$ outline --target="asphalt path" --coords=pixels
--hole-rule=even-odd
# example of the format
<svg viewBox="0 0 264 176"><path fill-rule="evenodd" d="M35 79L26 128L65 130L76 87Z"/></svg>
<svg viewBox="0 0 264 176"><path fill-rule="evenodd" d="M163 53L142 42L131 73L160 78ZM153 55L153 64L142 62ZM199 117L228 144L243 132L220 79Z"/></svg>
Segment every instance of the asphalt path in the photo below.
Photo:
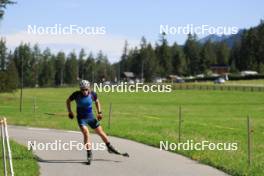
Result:
<svg viewBox="0 0 264 176"><path fill-rule="evenodd" d="M30 141L37 144L32 147L37 147L34 151L38 158L38 163L40 167L41 176L84 176L88 175L95 176L222 176L227 174L214 168L197 162L175 153L164 151L163 150L132 141L115 137L110 137L110 141L115 147L121 151L128 152L130 156L129 158L113 154L109 154L106 150L93 150L93 160L90 166L86 164L86 152L83 150L79 150L75 147L71 150L60 150L58 144L57 149L54 147L54 143L61 144L70 143L71 140L74 145L83 141L81 132L50 129L40 128L35 128L15 126L8 126L9 136L16 141L21 144L28 146ZM103 149L103 145L100 137L94 134L91 134L91 138L94 144L94 149ZM53 149L51 146L47 146L48 150L44 150L43 147L47 145L47 143L53 144Z"/></svg>

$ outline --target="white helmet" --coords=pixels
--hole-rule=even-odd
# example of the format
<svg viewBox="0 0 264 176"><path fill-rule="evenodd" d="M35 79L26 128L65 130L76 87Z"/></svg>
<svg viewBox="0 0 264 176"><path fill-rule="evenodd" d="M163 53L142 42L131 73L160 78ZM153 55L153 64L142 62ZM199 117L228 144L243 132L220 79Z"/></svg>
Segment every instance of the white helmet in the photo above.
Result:
<svg viewBox="0 0 264 176"><path fill-rule="evenodd" d="M81 89L85 88L89 88L90 86L90 82L86 80L81 80L80 83L80 87Z"/></svg>

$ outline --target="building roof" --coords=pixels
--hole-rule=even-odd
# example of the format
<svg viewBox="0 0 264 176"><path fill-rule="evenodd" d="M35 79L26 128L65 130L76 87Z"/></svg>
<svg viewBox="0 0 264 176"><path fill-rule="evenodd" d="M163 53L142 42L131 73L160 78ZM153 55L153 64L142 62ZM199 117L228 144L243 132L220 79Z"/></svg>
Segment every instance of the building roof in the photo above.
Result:
<svg viewBox="0 0 264 176"><path fill-rule="evenodd" d="M177 75L169 75L168 78L177 80L178 79L183 79Z"/></svg>
<svg viewBox="0 0 264 176"><path fill-rule="evenodd" d="M134 78L135 77L133 72L123 72L123 75L126 77L130 78Z"/></svg>

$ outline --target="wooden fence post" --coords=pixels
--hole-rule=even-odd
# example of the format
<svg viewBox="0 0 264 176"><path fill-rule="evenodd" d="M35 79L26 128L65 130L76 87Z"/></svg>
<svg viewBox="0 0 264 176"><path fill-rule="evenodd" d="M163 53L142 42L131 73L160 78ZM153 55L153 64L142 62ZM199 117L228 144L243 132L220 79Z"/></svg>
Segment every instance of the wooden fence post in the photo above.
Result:
<svg viewBox="0 0 264 176"><path fill-rule="evenodd" d="M180 144L181 141L181 129L182 119L182 115L181 104L179 107L179 120L178 133L178 138Z"/></svg>
<svg viewBox="0 0 264 176"><path fill-rule="evenodd" d="M250 117L248 115L247 120L247 133L248 137L247 135L248 139L248 165L250 166L252 163L252 149L253 145L252 140L252 135L253 131Z"/></svg>
<svg viewBox="0 0 264 176"><path fill-rule="evenodd" d="M112 112L112 103L110 101L109 112L108 125L108 129L110 129L111 118Z"/></svg>

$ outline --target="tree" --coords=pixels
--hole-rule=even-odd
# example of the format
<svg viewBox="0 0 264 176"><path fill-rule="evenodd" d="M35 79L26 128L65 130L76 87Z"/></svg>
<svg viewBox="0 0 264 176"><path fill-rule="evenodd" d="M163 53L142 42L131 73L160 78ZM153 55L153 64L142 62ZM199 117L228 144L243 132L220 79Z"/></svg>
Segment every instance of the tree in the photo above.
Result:
<svg viewBox="0 0 264 176"><path fill-rule="evenodd" d="M160 75L164 77L172 73L172 58L169 46L168 47L168 43L165 37L165 33L162 33L160 41L161 45L157 45L156 48L156 55L159 61L160 67Z"/></svg>
<svg viewBox="0 0 264 176"><path fill-rule="evenodd" d="M216 48L217 46L217 64L222 65L227 65L229 61L229 52L230 52L228 47L226 43L224 42L219 42L221 43L217 43Z"/></svg>
<svg viewBox="0 0 264 176"><path fill-rule="evenodd" d="M7 57L6 62L6 69L4 70L0 70L0 83L1 81L0 88L0 92L11 92L15 90L16 90L18 83L18 75L15 63L12 55L11 52L10 53Z"/></svg>
<svg viewBox="0 0 264 176"><path fill-rule="evenodd" d="M257 56L258 60L257 58L258 66L258 72L264 74L264 20L261 20L260 25L258 27L258 32L259 36L258 38L259 42L258 49L258 58Z"/></svg>
<svg viewBox="0 0 264 176"><path fill-rule="evenodd" d="M38 45L36 44L35 44L32 51L32 59L31 63L32 69L32 76L34 77L32 77L34 84L35 87L39 86L38 85L39 69L39 63L42 58L41 50L40 49Z"/></svg>
<svg viewBox="0 0 264 176"><path fill-rule="evenodd" d="M120 64L120 72L122 73L129 70L128 57L128 43L126 40L125 42L122 55L121 56L121 60L119 64Z"/></svg>
<svg viewBox="0 0 264 176"><path fill-rule="evenodd" d="M78 63L76 54L73 52L71 52L67 58L65 65L65 73L64 77L65 79L65 83L69 84L70 85L76 84L78 79Z"/></svg>
<svg viewBox="0 0 264 176"><path fill-rule="evenodd" d="M213 65L217 63L217 58L215 48L215 46L210 40L208 41L202 46L201 53L200 67L201 72L206 73L210 69L211 65Z"/></svg>
<svg viewBox="0 0 264 176"><path fill-rule="evenodd" d="M84 64L84 79L89 80L89 81L94 82L95 80L94 75L95 77L95 60L92 53L90 53L86 60Z"/></svg>
<svg viewBox="0 0 264 176"><path fill-rule="evenodd" d="M64 83L64 75L65 69L64 71L65 63L65 53L61 51L61 52L58 53L55 59L55 85L58 86L62 86Z"/></svg>
<svg viewBox="0 0 264 176"><path fill-rule="evenodd" d="M129 55L130 55L127 60L129 65L131 65L132 62L132 69L131 66L129 70L133 70L136 75L140 78L143 78L146 82L150 82L154 79L153 78L157 76L158 72L158 62L155 51L150 43L148 44L146 39L144 38L146 37L142 37L141 40L140 44L140 48L137 52L136 48L134 52L130 52ZM134 59L133 60L133 61L130 60Z"/></svg>
<svg viewBox="0 0 264 176"><path fill-rule="evenodd" d="M230 52L230 55L229 64L231 68L231 70L229 71L234 72L238 72L241 64L240 62L241 60L241 54L240 56L241 48L241 41L236 41L233 46Z"/></svg>
<svg viewBox="0 0 264 176"><path fill-rule="evenodd" d="M172 47L171 46L172 59L173 73L177 75L182 75L186 74L187 69L186 60L184 53L182 48L177 45L177 43L174 43Z"/></svg>
<svg viewBox="0 0 264 176"><path fill-rule="evenodd" d="M6 6L12 4L16 3L14 1L6 0L1 0L0 3L0 20L3 18L4 14L4 9L6 9Z"/></svg>
<svg viewBox="0 0 264 176"><path fill-rule="evenodd" d="M200 66L199 68L200 58L200 46L198 42L197 43L197 39L196 35L189 34L188 37L188 38L184 46L184 52L186 56L188 68L187 73L190 74L195 75L201 73Z"/></svg>
<svg viewBox="0 0 264 176"><path fill-rule="evenodd" d="M96 65L95 72L96 70L95 80L100 82L102 81L109 80L110 78L108 72L108 67L109 63L107 58L108 57L104 55L102 51L99 51L95 60Z"/></svg>
<svg viewBox="0 0 264 176"><path fill-rule="evenodd" d="M240 64L239 66L241 70L257 70L257 58L258 50L257 52L258 38L257 30L254 28L252 28L245 32L245 33L242 38L241 47L241 59Z"/></svg>
<svg viewBox="0 0 264 176"><path fill-rule="evenodd" d="M1 37L0 44L0 84L1 82L0 87L0 92L3 92L7 90L6 83L5 85L7 78L6 70L7 68L7 50L5 40L4 41Z"/></svg>
<svg viewBox="0 0 264 176"><path fill-rule="evenodd" d="M19 74L20 81L21 83L22 74L23 76L23 83L25 87L31 87L35 86L35 76L33 71L31 70L33 69L35 64L32 52L32 49L31 49L29 44L24 44L22 43L15 49L14 54L14 58ZM23 70L23 74L22 73Z"/></svg>
<svg viewBox="0 0 264 176"><path fill-rule="evenodd" d="M81 49L79 54L78 63L78 76L80 79L84 79L84 66L85 62L84 58L86 55L84 49Z"/></svg>
<svg viewBox="0 0 264 176"><path fill-rule="evenodd" d="M4 71L0 70L0 92L2 92L6 91L6 85L5 87L6 77L6 73Z"/></svg>
<svg viewBox="0 0 264 176"><path fill-rule="evenodd" d="M145 49L144 54L145 59L144 60L143 64L144 72L144 77L146 82L151 82L157 75L158 77L158 61L156 55L156 54L150 43L149 43Z"/></svg>
<svg viewBox="0 0 264 176"><path fill-rule="evenodd" d="M142 65L140 53L140 51L136 46L135 48L129 51L128 58L127 62L128 62L130 67L129 68L127 71L131 71L132 72L138 76L140 76Z"/></svg>
<svg viewBox="0 0 264 176"><path fill-rule="evenodd" d="M145 76L149 77L146 79L150 79L152 78L148 76L150 75L146 75L146 70L148 69L147 62L149 55L148 51L147 50L147 42L145 38L146 37L142 37L141 39L140 46L139 55L139 59L137 60L138 62L137 64L139 69L138 70L139 72L137 73L139 78L143 79L140 81L143 81Z"/></svg>
<svg viewBox="0 0 264 176"><path fill-rule="evenodd" d="M2 38L1 37L0 44L0 70L2 70L2 71L6 70L7 66L7 49L5 40Z"/></svg>
<svg viewBox="0 0 264 176"><path fill-rule="evenodd" d="M55 56L51 54L50 49L48 48L44 50L43 55L43 59L41 63L41 70L39 76L39 82L40 86L53 86L54 84L55 71L54 66Z"/></svg>
<svg viewBox="0 0 264 176"><path fill-rule="evenodd" d="M5 41L1 38L0 43L0 83L1 81L0 88L0 92L8 90L8 85L6 85L6 81L8 81L10 77L6 71L10 70L9 66L7 63L6 59L7 55L7 49L5 45ZM0 0L0 19L1 21L4 15L4 10L8 4L14 4L14 2L9 0ZM11 88L10 86L11 90L14 90Z"/></svg>
<svg viewBox="0 0 264 176"><path fill-rule="evenodd" d="M6 83L5 85L7 90L11 92L17 89L18 83L18 74L15 63L14 59L10 51L10 54L8 56L8 61L6 75L7 75L6 78Z"/></svg>

